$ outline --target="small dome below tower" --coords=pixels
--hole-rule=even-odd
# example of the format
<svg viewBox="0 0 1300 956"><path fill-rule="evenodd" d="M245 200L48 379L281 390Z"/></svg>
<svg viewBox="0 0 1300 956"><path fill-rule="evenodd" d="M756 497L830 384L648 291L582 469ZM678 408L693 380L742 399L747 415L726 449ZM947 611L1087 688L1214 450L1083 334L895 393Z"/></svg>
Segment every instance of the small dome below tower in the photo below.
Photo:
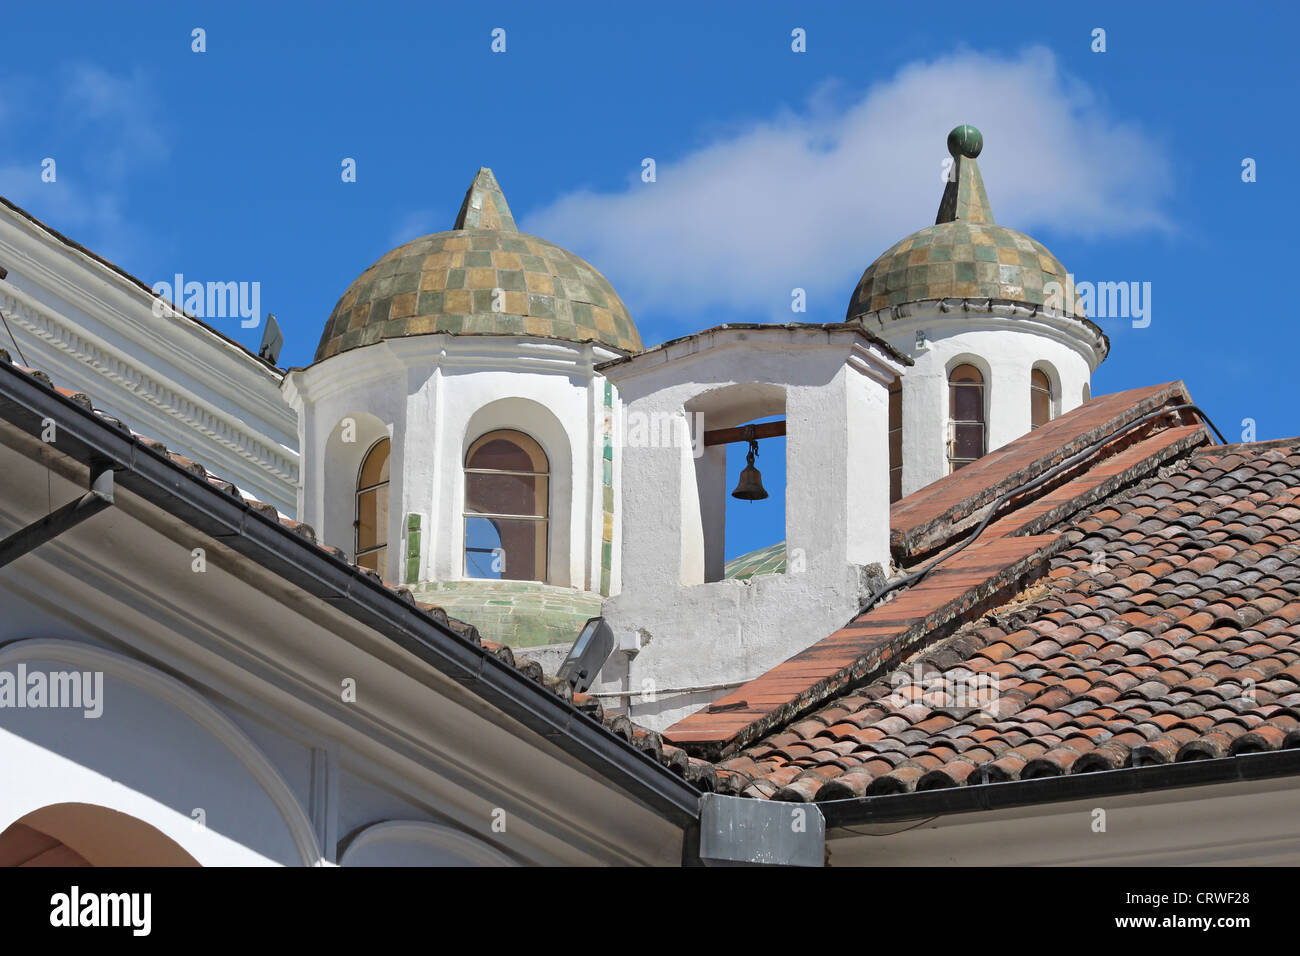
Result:
<svg viewBox="0 0 1300 956"><path fill-rule="evenodd" d="M1079 301L1064 302L1064 291L1051 301L1052 288L1068 289L1066 268L1043 244L1021 233L996 224L976 158L983 149L983 136L974 126L962 125L948 133L948 148L953 158L952 172L943 193L935 224L905 237L868 266L857 285L846 314L849 322L874 311L914 302L945 299L994 299L1040 308L1058 307L1063 314L1082 319L1087 318Z"/></svg>
<svg viewBox="0 0 1300 956"><path fill-rule="evenodd" d="M475 175L452 230L415 239L387 253L360 275L343 294L325 326L314 361L390 338L433 333L500 335L531 335L574 341L594 341L628 353L642 350L640 335L623 302L603 275L583 259L543 239L518 232L508 204L491 170L484 167Z"/></svg>

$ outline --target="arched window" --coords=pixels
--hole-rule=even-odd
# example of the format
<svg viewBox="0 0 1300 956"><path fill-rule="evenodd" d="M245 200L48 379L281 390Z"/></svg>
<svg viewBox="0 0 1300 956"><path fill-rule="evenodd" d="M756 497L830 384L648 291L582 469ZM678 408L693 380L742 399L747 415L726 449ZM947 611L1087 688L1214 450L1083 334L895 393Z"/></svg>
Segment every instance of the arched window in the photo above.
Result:
<svg viewBox="0 0 1300 956"><path fill-rule="evenodd" d="M525 433L501 429L482 436L471 445L465 459L465 573L467 577L512 580L547 581L548 511L548 460L540 445Z"/></svg>
<svg viewBox="0 0 1300 956"><path fill-rule="evenodd" d="M902 390L901 379L896 378L890 386L888 396L888 441L890 492L890 503L899 500L902 496L902 448L903 436L902 413Z"/></svg>
<svg viewBox="0 0 1300 956"><path fill-rule="evenodd" d="M1052 419L1052 414L1054 399L1051 380L1045 371L1036 367L1031 373L1031 387L1030 391L1031 405L1031 429L1040 427Z"/></svg>
<svg viewBox="0 0 1300 956"><path fill-rule="evenodd" d="M386 541L388 525L390 440L384 437L367 452L359 473L356 496L356 564L383 573L386 561Z"/></svg>
<svg viewBox="0 0 1300 956"><path fill-rule="evenodd" d="M1091 397L1090 392L1090 384L1085 382L1082 388L1082 392L1081 396L1084 403L1089 402Z"/></svg>
<svg viewBox="0 0 1300 956"><path fill-rule="evenodd" d="M962 364L953 368L949 375L950 418L948 450L949 472L954 472L982 456L986 450L984 380L979 370L972 365Z"/></svg>

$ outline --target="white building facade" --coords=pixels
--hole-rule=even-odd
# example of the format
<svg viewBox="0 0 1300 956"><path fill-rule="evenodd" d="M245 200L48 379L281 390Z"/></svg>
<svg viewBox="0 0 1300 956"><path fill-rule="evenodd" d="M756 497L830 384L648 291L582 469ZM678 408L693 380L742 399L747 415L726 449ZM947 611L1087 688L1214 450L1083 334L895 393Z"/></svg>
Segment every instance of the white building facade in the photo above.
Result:
<svg viewBox="0 0 1300 956"><path fill-rule="evenodd" d="M189 458L206 463L250 494L292 516L299 476L295 415L278 393L283 373L206 323L179 311L144 284L9 203L0 202L0 268L8 272L0 282L0 308L16 341L0 341L17 359L93 396L105 412Z"/></svg>
<svg viewBox="0 0 1300 956"><path fill-rule="evenodd" d="M677 863L693 793L662 765L609 746L601 726L578 719L553 671L588 619L603 616L616 643L589 691L605 708L657 731L842 627L897 569L890 551L890 505L1086 401L1109 342L1080 308L1058 294L1067 271L1040 243L994 223L977 164L979 133L962 126L949 139L955 166L935 224L905 238L867 267L842 323L722 326L646 349L626 306L596 268L544 239L520 233L492 171L478 171L452 229L402 244L361 273L338 300L310 366L280 371L192 317L160 309L152 290L11 207L0 208L0 301L22 361L90 400L56 399L1 362L0 456L11 485L0 512L5 534L34 526L57 505L84 495L107 460L119 487L112 506L3 567L0 672L99 674L107 707L0 708L0 763L25 768L0 790L0 832L21 825L86 862L321 865ZM752 440L755 421L785 438L784 562L769 574L728 573L726 445ZM546 665L530 683L508 662L517 654ZM58 419L57 456L39 436L43 416ZM162 444L132 444L131 429Z"/></svg>

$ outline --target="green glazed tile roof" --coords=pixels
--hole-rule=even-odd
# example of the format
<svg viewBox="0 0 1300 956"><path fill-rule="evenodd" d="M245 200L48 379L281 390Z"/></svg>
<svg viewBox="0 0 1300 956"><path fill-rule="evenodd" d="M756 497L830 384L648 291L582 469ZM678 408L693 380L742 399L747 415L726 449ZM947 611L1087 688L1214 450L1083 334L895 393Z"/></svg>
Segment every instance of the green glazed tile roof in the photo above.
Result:
<svg viewBox="0 0 1300 956"><path fill-rule="evenodd" d="M415 239L387 253L352 283L334 308L320 340L314 361L389 338L430 333L538 335L576 341L592 339L626 352L640 352L643 343L629 313L609 282L586 261L543 239L519 233L505 199L490 169L482 168L469 189L453 230Z"/></svg>
<svg viewBox="0 0 1300 956"><path fill-rule="evenodd" d="M1046 301L1054 283L1067 290L1067 270L1045 246L1020 232L996 225L976 159L982 147L982 136L971 126L962 126L949 133L949 148L954 158L953 175L945 187L935 224L912 234L891 247L865 270L850 302L846 318L850 321L875 310L928 299L957 298L986 298L1008 300L1034 306L1065 306L1063 291L1054 303ZM1062 311L1079 318L1087 317L1076 295Z"/></svg>
<svg viewBox="0 0 1300 956"><path fill-rule="evenodd" d="M474 625L484 638L514 647L527 647L575 641L587 620L600 614L602 598L599 594L534 582L481 580L426 582L412 587L416 600L435 604L454 617Z"/></svg>
<svg viewBox="0 0 1300 956"><path fill-rule="evenodd" d="M724 565L724 579L744 580L757 575L786 572L787 561L785 541L733 558Z"/></svg>

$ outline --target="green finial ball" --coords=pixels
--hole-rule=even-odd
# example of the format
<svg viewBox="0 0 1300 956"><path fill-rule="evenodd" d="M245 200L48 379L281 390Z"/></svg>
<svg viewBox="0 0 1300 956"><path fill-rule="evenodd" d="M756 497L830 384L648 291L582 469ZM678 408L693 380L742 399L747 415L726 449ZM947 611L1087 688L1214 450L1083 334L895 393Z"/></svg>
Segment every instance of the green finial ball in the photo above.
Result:
<svg viewBox="0 0 1300 956"><path fill-rule="evenodd" d="M970 125L964 124L955 128L948 134L947 143L948 150L953 157L962 156L973 159L979 156L982 149L983 141L982 135L978 129Z"/></svg>

